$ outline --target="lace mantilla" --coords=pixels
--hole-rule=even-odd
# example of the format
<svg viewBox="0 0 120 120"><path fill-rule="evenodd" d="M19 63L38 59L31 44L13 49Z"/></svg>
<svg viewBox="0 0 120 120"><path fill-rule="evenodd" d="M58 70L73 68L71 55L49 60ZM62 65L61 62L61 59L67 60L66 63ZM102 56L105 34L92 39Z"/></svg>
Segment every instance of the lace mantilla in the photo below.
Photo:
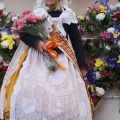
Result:
<svg viewBox="0 0 120 120"><path fill-rule="evenodd" d="M60 16L61 20L62 18L62 23L65 23L69 25L72 23L78 23L75 12L71 11L73 10L68 7L64 5L63 7L67 10L64 10L62 14Z"/></svg>

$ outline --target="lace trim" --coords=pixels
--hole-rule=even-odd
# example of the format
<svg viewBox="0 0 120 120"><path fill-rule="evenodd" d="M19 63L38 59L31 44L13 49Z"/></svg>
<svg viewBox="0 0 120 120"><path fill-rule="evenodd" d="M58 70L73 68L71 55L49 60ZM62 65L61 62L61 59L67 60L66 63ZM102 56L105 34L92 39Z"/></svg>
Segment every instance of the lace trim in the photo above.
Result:
<svg viewBox="0 0 120 120"><path fill-rule="evenodd" d="M64 120L92 120L90 110L90 105L88 101L86 101L86 95L84 94L79 94L84 92L81 91L83 90L76 87L77 89L70 94L70 95L58 97L54 96L51 94L47 92L40 87L37 87L36 91L35 89L34 97L28 93L29 92L23 90L18 93L15 104L15 107L11 109L11 120L16 120L20 119L27 120ZM78 86L81 86L79 83ZM13 104L14 104L14 102L10 103ZM40 94L39 95L39 96L36 95ZM13 106L14 106L14 105L10 105ZM32 90L31 92L33 92ZM27 107L28 105L28 109ZM80 96L82 97L79 97Z"/></svg>
<svg viewBox="0 0 120 120"><path fill-rule="evenodd" d="M0 118L3 119L4 117L4 110L6 105L6 101L5 96L6 91L5 87L9 84L10 84L10 79L9 79L14 73L17 69L19 65L20 56L22 55L24 51L27 47L23 42L21 42L12 59L9 66L4 78L3 83L1 88L0 97Z"/></svg>

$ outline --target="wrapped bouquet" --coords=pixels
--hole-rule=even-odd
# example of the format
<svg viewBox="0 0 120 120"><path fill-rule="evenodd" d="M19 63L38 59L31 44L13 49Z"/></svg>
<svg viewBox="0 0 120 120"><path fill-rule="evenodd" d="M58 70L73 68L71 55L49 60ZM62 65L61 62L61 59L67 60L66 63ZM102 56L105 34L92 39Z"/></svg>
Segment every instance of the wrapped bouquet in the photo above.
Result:
<svg viewBox="0 0 120 120"><path fill-rule="evenodd" d="M47 18L47 16L43 15L40 16L36 15L31 11L24 11L22 17L15 21L14 22L13 27L12 25L13 32L18 34L21 33L29 33L31 35L35 36L39 37L38 36L42 39L45 44L46 50L45 55L45 59L47 67L51 70L54 71L57 69L57 65L61 70L65 70L65 69L57 60L57 56L58 58L57 52L52 49L59 47L57 46L59 46L58 41L55 37L48 37L48 34L45 28L46 28Z"/></svg>

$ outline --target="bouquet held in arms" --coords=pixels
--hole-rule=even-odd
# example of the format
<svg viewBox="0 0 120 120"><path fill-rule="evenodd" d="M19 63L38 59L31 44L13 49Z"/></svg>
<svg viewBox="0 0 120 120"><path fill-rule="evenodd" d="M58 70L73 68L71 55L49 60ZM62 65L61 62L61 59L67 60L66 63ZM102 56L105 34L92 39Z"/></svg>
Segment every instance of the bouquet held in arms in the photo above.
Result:
<svg viewBox="0 0 120 120"><path fill-rule="evenodd" d="M45 58L46 64L49 69L53 71L55 71L60 64L57 60L58 54L57 56L57 52L53 50L53 48L57 48L59 46L58 41L57 39L53 37L48 40L46 37L46 33L44 28L44 24L47 18L47 17L44 16L42 17L34 15L35 14L31 12L33 11L24 11L22 17L21 16L18 20L14 21L14 23L12 27L14 33L18 33L19 34L23 33L23 34L27 33L31 35L36 37L40 37L41 39L45 44L46 50L45 54Z"/></svg>

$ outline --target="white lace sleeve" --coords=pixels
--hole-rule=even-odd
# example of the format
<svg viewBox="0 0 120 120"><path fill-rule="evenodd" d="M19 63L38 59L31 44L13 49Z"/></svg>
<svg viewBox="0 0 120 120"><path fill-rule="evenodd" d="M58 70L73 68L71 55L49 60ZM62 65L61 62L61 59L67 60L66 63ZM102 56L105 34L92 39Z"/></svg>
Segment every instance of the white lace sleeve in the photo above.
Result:
<svg viewBox="0 0 120 120"><path fill-rule="evenodd" d="M69 8L66 6L62 6L67 10L64 10L62 14L61 13L60 17L62 21L62 23L67 23L69 25L72 23L78 23L75 12L74 12Z"/></svg>

